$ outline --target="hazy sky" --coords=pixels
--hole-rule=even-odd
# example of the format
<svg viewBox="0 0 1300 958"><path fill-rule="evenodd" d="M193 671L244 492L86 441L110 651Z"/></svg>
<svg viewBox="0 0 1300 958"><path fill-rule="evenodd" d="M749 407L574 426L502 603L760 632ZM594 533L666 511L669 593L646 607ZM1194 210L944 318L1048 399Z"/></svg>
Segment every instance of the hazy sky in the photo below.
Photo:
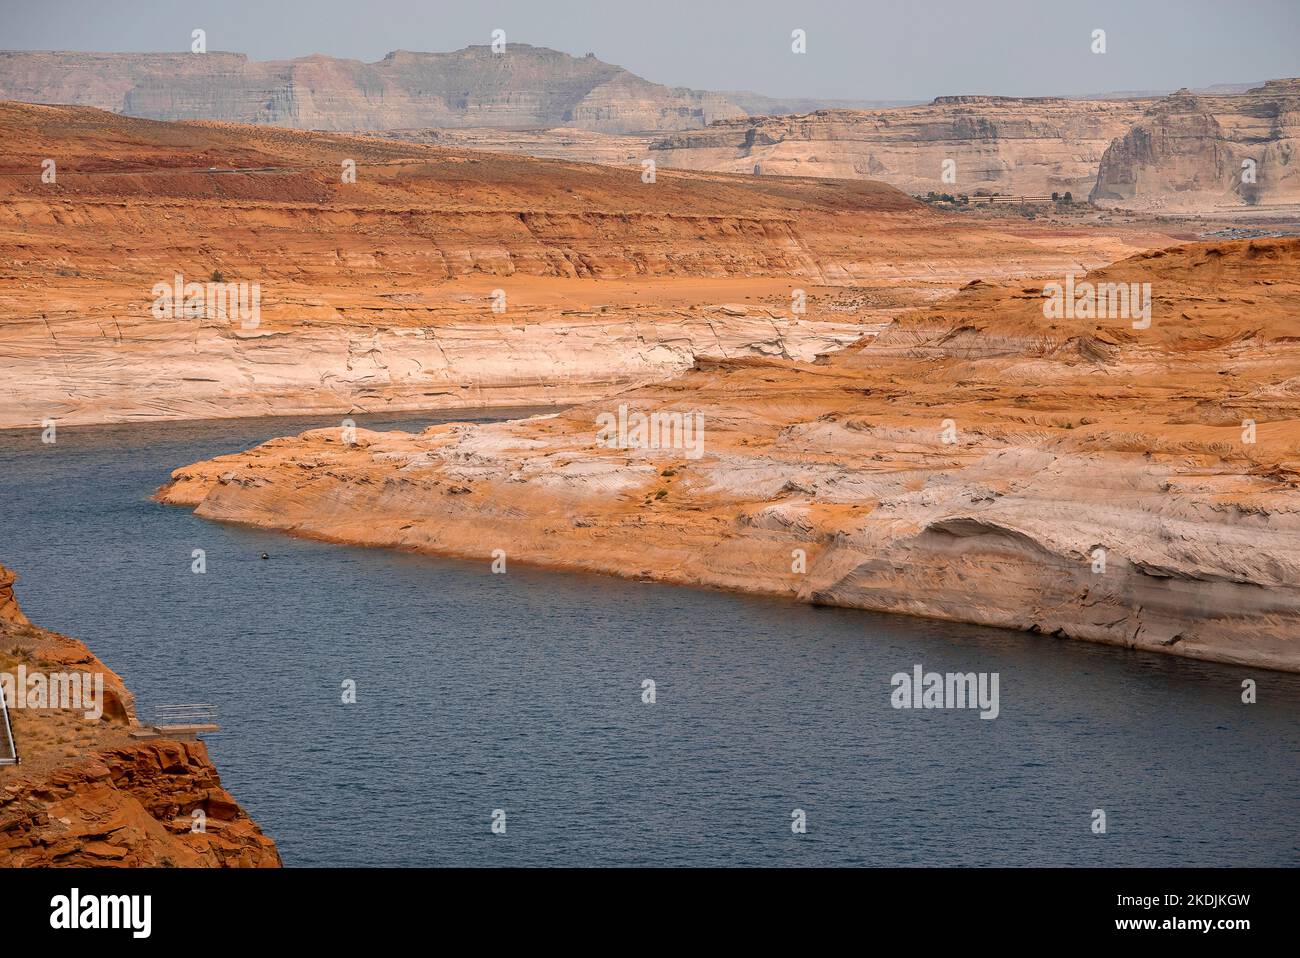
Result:
<svg viewBox="0 0 1300 958"><path fill-rule="evenodd" d="M255 59L280 59L316 53L374 61L393 49L445 51L489 42L492 29L504 29L509 42L524 42L581 55L589 52L657 82L708 89L747 89L771 95L869 99L927 99L940 94L975 93L1038 95L1177 88L1300 75L1300 0L844 0L502 0L220 0L0 0L0 49L52 49L102 51L185 51L196 26L207 30L208 49L242 52ZM807 31L807 54L792 54L789 35L795 27ZM1092 30L1106 30L1107 53L1090 52Z"/></svg>

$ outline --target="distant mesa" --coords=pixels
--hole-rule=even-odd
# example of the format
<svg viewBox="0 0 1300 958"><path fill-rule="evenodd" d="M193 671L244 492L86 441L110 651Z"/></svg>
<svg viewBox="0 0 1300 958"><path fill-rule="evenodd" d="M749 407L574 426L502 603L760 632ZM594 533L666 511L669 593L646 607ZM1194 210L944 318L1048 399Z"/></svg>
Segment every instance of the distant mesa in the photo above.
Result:
<svg viewBox="0 0 1300 958"><path fill-rule="evenodd" d="M1300 203L1300 165L1294 162L1300 80L1273 80L1245 89L1239 84L1147 94L1121 93L1085 97L952 94L921 104L769 97L745 91L707 91L657 84L590 54L581 56L514 42L500 55L484 44L441 53L395 50L373 63L315 55L290 60L254 61L239 53L168 53L0 52L0 99L97 107L130 117L155 120L212 120L330 132L368 133L394 139L613 165L637 165L649 156L663 167L748 175L878 180L912 195L940 193L1024 198L1033 203L1066 192L1099 206L1194 213ZM949 162L952 178L940 177Z"/></svg>
<svg viewBox="0 0 1300 958"><path fill-rule="evenodd" d="M608 133L666 131L704 127L715 120L745 117L753 113L786 113L828 106L867 106L853 101L782 100L745 92L720 93L660 85L588 54L581 58L543 47L512 43L502 55L483 44L443 53L396 50L374 63L316 55L283 61L254 61L240 53L117 53L0 51L0 98L35 103L92 106L139 118L162 120L208 119L340 132L371 131L401 128L530 128L563 126Z"/></svg>

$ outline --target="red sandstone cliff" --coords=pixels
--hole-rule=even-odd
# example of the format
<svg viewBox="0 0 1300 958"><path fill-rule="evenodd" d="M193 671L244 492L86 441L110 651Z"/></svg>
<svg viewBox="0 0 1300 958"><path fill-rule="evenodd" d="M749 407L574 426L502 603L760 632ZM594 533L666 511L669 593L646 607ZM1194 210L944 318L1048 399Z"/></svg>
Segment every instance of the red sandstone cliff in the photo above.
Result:
<svg viewBox="0 0 1300 958"><path fill-rule="evenodd" d="M568 403L682 371L701 355L810 357L853 341L884 320L880 312L903 301L923 302L978 275L988 277L1090 266L1163 241L1126 230L1058 231L963 221L937 214L884 184L664 171L645 183L640 165L621 169L262 127L143 121L85 108L0 103L0 428L111 421ZM260 316L253 328L220 316L153 313L155 285L183 281L257 284ZM795 287L812 293L807 314L790 312ZM53 182L42 179L43 158L57 158ZM355 182L344 182L345 161L355 162Z"/></svg>

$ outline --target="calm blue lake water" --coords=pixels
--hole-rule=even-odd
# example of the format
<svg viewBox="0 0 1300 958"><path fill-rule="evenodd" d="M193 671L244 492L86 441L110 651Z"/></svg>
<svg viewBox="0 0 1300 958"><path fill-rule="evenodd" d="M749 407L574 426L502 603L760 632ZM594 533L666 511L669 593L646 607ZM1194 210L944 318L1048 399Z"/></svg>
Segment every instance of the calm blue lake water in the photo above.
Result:
<svg viewBox="0 0 1300 958"><path fill-rule="evenodd" d="M19 598L33 622L79 637L124 676L146 720L157 705L211 701L219 707L223 731L207 740L226 785L296 865L988 865L1294 865L1300 862L1300 677L1212 665L1013 633L512 566L506 576L474 563L328 545L204 521L148 499L176 466L340 420L295 418L59 429L57 445L41 445L39 431L0 432L0 560L20 573ZM999 673L1000 716L989 722L973 711L893 710L889 677L918 663L927 670ZM399 418L353 417L366 428L420 428L440 419L406 414ZM1258 705L1239 701L1243 678L1259 682ZM190 572L195 548L207 550L207 574ZM357 682L357 704L341 704L341 682ZM1091 833L1092 811L1107 812L1107 835ZM807 834L791 833L791 812L807 813ZM506 812L506 834L489 830L494 808ZM643 705L641 683L653 678L658 701Z"/></svg>

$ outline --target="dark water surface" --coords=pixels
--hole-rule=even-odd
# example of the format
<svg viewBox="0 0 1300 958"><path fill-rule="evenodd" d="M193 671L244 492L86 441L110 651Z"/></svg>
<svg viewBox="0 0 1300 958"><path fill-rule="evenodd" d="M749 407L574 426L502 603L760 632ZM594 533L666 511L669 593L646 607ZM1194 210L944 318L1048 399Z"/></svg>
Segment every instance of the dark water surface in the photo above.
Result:
<svg viewBox="0 0 1300 958"><path fill-rule="evenodd" d="M288 865L652 864L1087 865L1293 865L1300 861L1300 678L991 630L512 566L506 575L491 575L488 561L465 562L323 544L205 521L147 498L176 466L340 420L295 418L59 429L56 445L41 445L39 430L0 433L0 560L20 573L19 598L33 622L80 638L125 678L147 720L156 705L209 702L219 706L222 732L207 739L226 786L276 841ZM926 670L999 673L1000 716L990 722L973 711L909 711L890 708L890 677L920 662ZM399 418L353 417L367 428L421 428L439 417L406 415ZM1258 704L1240 703L1244 678L1259 682ZM341 682L356 680L358 703L341 705ZM791 811L806 810L808 834L791 833ZM1094 808L1106 810L1108 834L1090 831ZM207 574L190 572L195 548L207 550ZM489 831L494 808L506 810L506 834ZM641 682L657 682L657 703L643 705Z"/></svg>

